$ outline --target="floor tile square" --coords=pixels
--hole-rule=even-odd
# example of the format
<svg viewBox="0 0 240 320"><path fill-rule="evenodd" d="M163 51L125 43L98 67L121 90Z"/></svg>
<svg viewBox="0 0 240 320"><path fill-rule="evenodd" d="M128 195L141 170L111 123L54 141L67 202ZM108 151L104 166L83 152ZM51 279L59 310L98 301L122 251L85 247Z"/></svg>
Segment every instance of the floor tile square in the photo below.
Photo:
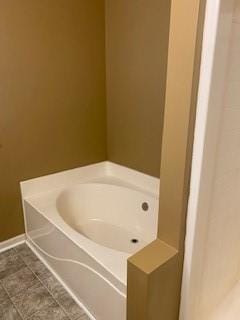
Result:
<svg viewBox="0 0 240 320"><path fill-rule="evenodd" d="M3 320L22 320L18 312L14 306L10 301L4 303L0 305L0 319Z"/></svg>
<svg viewBox="0 0 240 320"><path fill-rule="evenodd" d="M27 319L28 318L38 311L47 307L55 303L54 299L51 296L45 288L39 283L39 284L33 286L23 291L17 295L12 298L13 303L15 304L23 319Z"/></svg>
<svg viewBox="0 0 240 320"><path fill-rule="evenodd" d="M60 295L65 293L66 290L64 288L57 280L52 274L51 276L43 280L43 282L44 286L48 289L53 296L56 297Z"/></svg>
<svg viewBox="0 0 240 320"><path fill-rule="evenodd" d="M25 243L15 248L8 250L0 254L0 320L86 320L90 320L89 318L64 288L33 252Z"/></svg>
<svg viewBox="0 0 240 320"><path fill-rule="evenodd" d="M61 308L59 305L55 304L48 307L37 312L32 316L28 319L31 320L69 320L69 319L65 313Z"/></svg>
<svg viewBox="0 0 240 320"><path fill-rule="evenodd" d="M40 261L39 260L35 254L33 252L26 244L23 244L15 248L16 251L21 257L27 265L28 265L33 262L38 261Z"/></svg>
<svg viewBox="0 0 240 320"><path fill-rule="evenodd" d="M17 255L10 255L0 259L0 280L18 271L26 266L22 259Z"/></svg>
<svg viewBox="0 0 240 320"><path fill-rule="evenodd" d="M2 285L8 293L10 297L12 297L16 295L22 291L23 290L33 286L34 285L39 283L39 281L36 277L28 267L25 267L19 271L9 276L4 278L2 281Z"/></svg>
<svg viewBox="0 0 240 320"><path fill-rule="evenodd" d="M52 274L40 260L36 260L38 261L32 261L32 262L28 264L28 266L40 280L43 280L51 276Z"/></svg>
<svg viewBox="0 0 240 320"><path fill-rule="evenodd" d="M56 299L66 312L68 316L69 316L71 320L76 320L78 319L85 314L83 310L73 299L66 291L65 293L56 298Z"/></svg>
<svg viewBox="0 0 240 320"><path fill-rule="evenodd" d="M8 301L9 299L9 298L6 292L2 286L0 284L0 305L3 303Z"/></svg>
<svg viewBox="0 0 240 320"><path fill-rule="evenodd" d="M0 260L7 257L11 256L16 255L16 251L15 248L11 248L13 249L10 249L0 253Z"/></svg>
<svg viewBox="0 0 240 320"><path fill-rule="evenodd" d="M83 310L74 300L67 292L59 282L58 282L54 276L51 276L43 281L44 285L46 286L53 296L57 301L64 309L69 317L73 320L77 320L77 319L85 314Z"/></svg>

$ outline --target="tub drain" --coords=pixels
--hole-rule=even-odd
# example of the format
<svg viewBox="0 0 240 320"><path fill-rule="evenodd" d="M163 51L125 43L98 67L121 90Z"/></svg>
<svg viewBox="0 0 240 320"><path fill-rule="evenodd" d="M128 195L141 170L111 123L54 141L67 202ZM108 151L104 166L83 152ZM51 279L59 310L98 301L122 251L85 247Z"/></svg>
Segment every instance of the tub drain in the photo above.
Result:
<svg viewBox="0 0 240 320"><path fill-rule="evenodd" d="M134 243L138 243L140 241L137 239L131 239L131 242Z"/></svg>

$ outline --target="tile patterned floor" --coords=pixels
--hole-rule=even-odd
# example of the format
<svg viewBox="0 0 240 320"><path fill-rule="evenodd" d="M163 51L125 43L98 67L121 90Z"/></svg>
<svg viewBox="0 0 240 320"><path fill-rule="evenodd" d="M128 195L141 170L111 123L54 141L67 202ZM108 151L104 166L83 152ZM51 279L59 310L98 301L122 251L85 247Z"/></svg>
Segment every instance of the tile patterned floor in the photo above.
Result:
<svg viewBox="0 0 240 320"><path fill-rule="evenodd" d="M26 243L0 254L0 320L89 320L89 318L65 290L52 274L27 246Z"/></svg>

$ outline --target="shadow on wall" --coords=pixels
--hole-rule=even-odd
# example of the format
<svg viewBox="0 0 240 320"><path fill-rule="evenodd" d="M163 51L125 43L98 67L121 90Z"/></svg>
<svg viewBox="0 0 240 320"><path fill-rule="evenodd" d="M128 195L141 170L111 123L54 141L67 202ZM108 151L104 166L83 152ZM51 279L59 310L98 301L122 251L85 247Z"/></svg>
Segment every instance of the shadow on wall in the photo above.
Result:
<svg viewBox="0 0 240 320"><path fill-rule="evenodd" d="M0 128L1 146L0 153L0 241L7 239L23 232L23 223L19 190L19 181L65 169L76 167L106 159L106 115L105 90L104 5L103 1L52 0L20 1L15 0L0 2L0 35L1 39L0 62L0 78L1 86L0 103L1 107Z"/></svg>
<svg viewBox="0 0 240 320"><path fill-rule="evenodd" d="M149 1L137 0L106 0L106 46L107 68L107 92L108 158L112 161L138 170L153 176L159 177L160 171L161 145L165 97L170 15L170 0L153 0Z"/></svg>
<svg viewBox="0 0 240 320"><path fill-rule="evenodd" d="M162 128L165 91L170 5L170 0L137 1L71 0L48 0L22 1L13 0L0 2L0 35L1 39L0 62L0 80L1 84L0 101L1 108L0 127L0 173L1 177L0 190L0 241L24 232L19 188L19 182L26 179L106 160L112 161L154 176L159 176L160 166Z"/></svg>

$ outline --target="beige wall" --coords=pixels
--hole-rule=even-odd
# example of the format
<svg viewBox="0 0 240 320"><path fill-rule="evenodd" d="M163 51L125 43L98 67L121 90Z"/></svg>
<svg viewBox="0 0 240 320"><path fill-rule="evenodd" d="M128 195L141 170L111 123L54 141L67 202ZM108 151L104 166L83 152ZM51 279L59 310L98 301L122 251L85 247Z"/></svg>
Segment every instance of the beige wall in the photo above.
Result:
<svg viewBox="0 0 240 320"><path fill-rule="evenodd" d="M132 1L121 1L100 0L88 1L66 0L6 1L0 2L0 104L1 108L0 127L0 241L14 236L24 231L19 190L19 181L83 165L107 159L155 176L159 176L165 83L166 74L170 0ZM106 91L108 98L108 111L106 115ZM107 90L104 82L107 68ZM108 128L108 156L107 153L107 133ZM105 48L105 25L107 42Z"/></svg>
<svg viewBox="0 0 240 320"><path fill-rule="evenodd" d="M105 68L104 35L104 1L100 0L33 0L2 0L0 6L0 137L0 241L7 239L23 232L23 221L21 210L19 187L19 181L30 178L99 161L106 159L105 106Z"/></svg>
<svg viewBox="0 0 240 320"><path fill-rule="evenodd" d="M107 68L107 96L108 136L108 158L112 161L119 163L154 176L159 176L160 170L160 162L162 127L165 92L168 40L169 28L170 0L152 0L148 1L142 0L106 0L106 46Z"/></svg>
<svg viewBox="0 0 240 320"><path fill-rule="evenodd" d="M239 317L239 295L237 298L238 312L236 316L232 316L231 310L227 310L226 314L221 311L221 316L214 316L215 308L222 303L239 279L240 265L240 218L239 214L240 174L240 66L240 0L221 0L218 29L209 102L207 112L206 130L196 135L204 134L204 144L203 155L198 155L199 162L196 166L201 168L201 179L198 187L198 181L194 181L192 194L199 189L195 196L191 194L191 198L196 197L196 204L191 201L189 213L188 242L186 248L193 246L193 251L191 259L191 266L186 264L185 287L187 293L185 305L186 315L181 318L185 320L204 320L233 319ZM203 117L199 117L196 122L202 124L201 128L204 129ZM192 226L193 214L196 214L196 226ZM230 308L234 309L235 300L231 298ZM194 231L194 243L189 243ZM233 15L234 1L236 5L234 17ZM202 81L206 84L206 73ZM190 257L186 256L189 263ZM198 107L204 108L204 104ZM199 114L203 114L201 110Z"/></svg>
<svg viewBox="0 0 240 320"><path fill-rule="evenodd" d="M206 319L206 314L214 308L226 295L233 287L239 279L240 271L240 217L239 212L240 202L239 198L240 190L240 94L239 90L240 86L240 16L240 1L236 1L236 14L233 18L231 29L231 35L227 36L225 31L225 39L230 40L230 49L227 61L227 75L224 79L224 101L217 107L220 119L217 143L212 147L216 150L215 157L215 165L214 176L212 181L211 198L209 206L208 216L204 253L204 264L202 270L200 292L200 298L198 304L198 310L196 319ZM227 24L227 20L231 13L231 5L233 1L225 1L224 20L221 22ZM223 40L223 35L221 35L222 46L224 45ZM222 56L222 50L216 53ZM212 136L209 130L209 138Z"/></svg>

